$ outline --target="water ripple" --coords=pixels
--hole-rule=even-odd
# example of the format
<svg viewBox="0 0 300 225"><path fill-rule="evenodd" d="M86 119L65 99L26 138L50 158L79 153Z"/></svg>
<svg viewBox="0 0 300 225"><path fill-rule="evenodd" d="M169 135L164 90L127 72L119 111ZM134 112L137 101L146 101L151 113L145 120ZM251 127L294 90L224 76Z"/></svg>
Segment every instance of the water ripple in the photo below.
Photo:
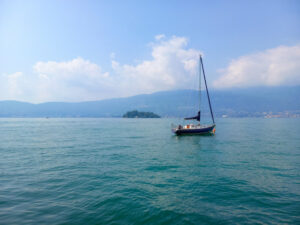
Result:
<svg viewBox="0 0 300 225"><path fill-rule="evenodd" d="M201 137L197 136L177 137L170 134L170 124L175 121L167 119L145 120L97 119L0 119L0 224L299 224L300 194L300 119L267 120L259 119L224 119L217 121L217 132L215 136Z"/></svg>

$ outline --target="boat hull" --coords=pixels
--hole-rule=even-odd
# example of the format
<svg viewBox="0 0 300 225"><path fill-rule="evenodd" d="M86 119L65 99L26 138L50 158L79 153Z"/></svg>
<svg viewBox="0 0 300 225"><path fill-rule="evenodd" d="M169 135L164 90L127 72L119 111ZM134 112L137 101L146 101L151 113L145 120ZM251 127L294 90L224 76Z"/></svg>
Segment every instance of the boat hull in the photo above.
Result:
<svg viewBox="0 0 300 225"><path fill-rule="evenodd" d="M173 132L177 135L203 135L212 134L214 133L215 125L211 125L212 126L201 127L203 128L184 129L186 128L178 129L174 129Z"/></svg>

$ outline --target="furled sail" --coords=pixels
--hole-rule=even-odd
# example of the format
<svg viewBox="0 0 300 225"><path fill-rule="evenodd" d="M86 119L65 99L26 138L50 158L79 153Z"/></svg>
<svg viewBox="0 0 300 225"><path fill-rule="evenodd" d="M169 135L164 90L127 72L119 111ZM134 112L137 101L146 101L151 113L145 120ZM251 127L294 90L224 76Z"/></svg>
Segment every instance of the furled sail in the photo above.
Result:
<svg viewBox="0 0 300 225"><path fill-rule="evenodd" d="M197 116L193 117L183 118L186 120L195 120L200 121L201 116L201 112L199 110Z"/></svg>

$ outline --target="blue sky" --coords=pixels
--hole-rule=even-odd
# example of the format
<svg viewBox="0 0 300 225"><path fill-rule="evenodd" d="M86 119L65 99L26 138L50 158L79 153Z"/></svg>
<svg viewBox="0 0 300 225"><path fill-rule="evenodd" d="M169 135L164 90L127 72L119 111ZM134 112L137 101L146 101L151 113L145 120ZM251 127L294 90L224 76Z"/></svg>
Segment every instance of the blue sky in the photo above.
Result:
<svg viewBox="0 0 300 225"><path fill-rule="evenodd" d="M265 85L283 85L300 84L298 72L300 33L300 1L294 1L125 1L12 1L0 1L0 83L0 100L11 99L35 102L48 101L73 101L92 100L154 92L154 91L195 87L194 80L197 60L194 56L201 52L204 57L209 82L213 88L226 88ZM274 71L282 71L275 75L265 75ZM270 72L266 72L266 68L271 68ZM259 76L254 76L251 71Z"/></svg>

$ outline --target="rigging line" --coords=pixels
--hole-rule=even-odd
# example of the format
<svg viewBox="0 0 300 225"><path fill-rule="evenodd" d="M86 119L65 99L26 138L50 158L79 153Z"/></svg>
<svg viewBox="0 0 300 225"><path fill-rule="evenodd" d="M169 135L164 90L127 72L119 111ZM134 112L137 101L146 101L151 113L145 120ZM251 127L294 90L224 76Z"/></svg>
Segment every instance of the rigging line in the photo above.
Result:
<svg viewBox="0 0 300 225"><path fill-rule="evenodd" d="M201 58L201 55L199 55L199 112L201 109L201 70L200 66L201 60L200 62Z"/></svg>
<svg viewBox="0 0 300 225"><path fill-rule="evenodd" d="M208 97L208 101L210 109L211 116L214 124L215 124L214 118L211 105L210 98L207 86L206 78L204 68L202 58L200 54L200 60L201 62L203 75L205 83L207 95Z"/></svg>

